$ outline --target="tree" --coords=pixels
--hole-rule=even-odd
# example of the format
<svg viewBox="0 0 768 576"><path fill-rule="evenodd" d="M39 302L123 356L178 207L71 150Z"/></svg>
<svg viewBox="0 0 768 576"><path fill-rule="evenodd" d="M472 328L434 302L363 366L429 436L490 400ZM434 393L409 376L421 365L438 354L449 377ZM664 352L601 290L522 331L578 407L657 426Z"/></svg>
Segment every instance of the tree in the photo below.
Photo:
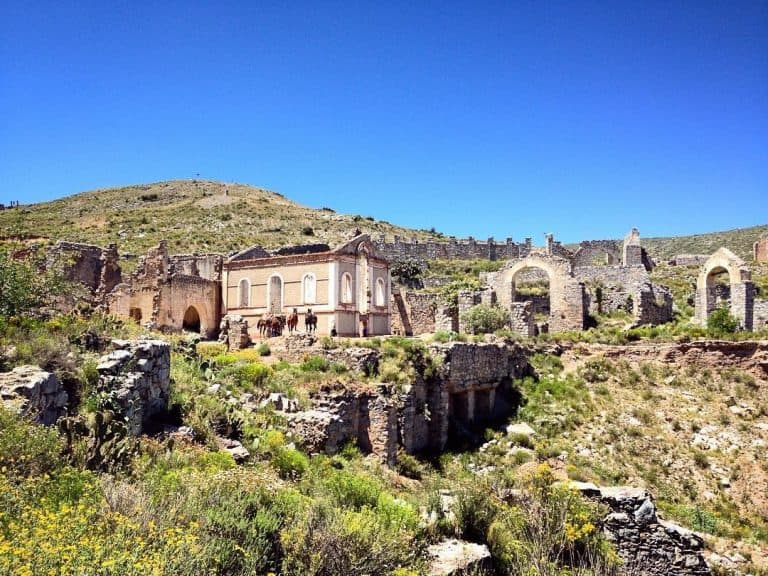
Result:
<svg viewBox="0 0 768 576"><path fill-rule="evenodd" d="M739 326L738 320L734 317L726 307L720 307L711 312L707 320L707 326L708 330L716 334L734 333L738 330Z"/></svg>
<svg viewBox="0 0 768 576"><path fill-rule="evenodd" d="M66 284L61 276L50 271L41 271L40 267L28 259L22 260L13 259L7 251L0 251L0 316L8 317L25 315L45 305L52 303L52 298L61 292Z"/></svg>

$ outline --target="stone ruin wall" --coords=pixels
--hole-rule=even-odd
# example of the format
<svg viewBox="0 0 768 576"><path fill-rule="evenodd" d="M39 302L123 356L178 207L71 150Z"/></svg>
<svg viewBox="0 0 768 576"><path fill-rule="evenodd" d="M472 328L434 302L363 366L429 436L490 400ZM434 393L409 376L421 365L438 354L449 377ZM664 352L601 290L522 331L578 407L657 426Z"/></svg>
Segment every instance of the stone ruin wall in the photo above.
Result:
<svg viewBox="0 0 768 576"><path fill-rule="evenodd" d="M392 334L409 336L440 331L457 332L459 327L456 313L440 301L439 295L434 293L415 292L404 287L393 289L391 296L391 330Z"/></svg>
<svg viewBox="0 0 768 576"><path fill-rule="evenodd" d="M587 266L573 269L573 273L576 279L585 284L589 304L588 313L594 315L625 311L634 315L638 324L658 324L670 321L673 316L673 302L671 293L665 287L651 283L648 272L641 266L626 267L622 266Z"/></svg>
<svg viewBox="0 0 768 576"><path fill-rule="evenodd" d="M63 241L59 241L49 251L46 258L46 267L61 267L64 277L68 280L81 283L88 288L92 295L106 295L117 285L122 281L121 269L119 265L119 258L116 245L111 243L106 249L93 245Z"/></svg>
<svg viewBox="0 0 768 576"><path fill-rule="evenodd" d="M214 254L204 255L168 255L165 243L161 243L141 258L135 272L124 282L116 287L107 297L109 311L125 318L133 318L142 323L148 323L159 329L180 330L184 327L184 316L191 306L199 315L200 334L209 339L217 334L220 315L221 272L224 256Z"/></svg>
<svg viewBox="0 0 768 576"><path fill-rule="evenodd" d="M509 387L512 380L528 374L530 368L524 350L516 346L451 342L447 344L434 344L428 349L440 367L437 375L428 382L419 377L403 388L390 384L377 384L374 389L317 392L311 399L312 409L286 415L291 429L309 451L335 453L347 442L354 441L363 450L377 455L390 464L394 463L398 447L411 454L444 450L452 427L490 420L501 415L509 415L515 407L510 400ZM364 363L378 362L378 352L370 349L360 349L366 356ZM341 355L358 356L354 350L346 350ZM334 351L321 352L313 349L313 353L328 354Z"/></svg>
<svg viewBox="0 0 768 576"><path fill-rule="evenodd" d="M753 246L753 256L754 262L759 263L768 263L768 236L757 240Z"/></svg>

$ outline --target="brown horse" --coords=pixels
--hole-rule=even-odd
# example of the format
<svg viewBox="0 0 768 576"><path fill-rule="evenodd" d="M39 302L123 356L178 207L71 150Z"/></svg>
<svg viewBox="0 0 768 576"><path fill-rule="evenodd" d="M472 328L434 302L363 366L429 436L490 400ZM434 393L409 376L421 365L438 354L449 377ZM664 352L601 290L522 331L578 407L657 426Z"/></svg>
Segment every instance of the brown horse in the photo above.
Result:
<svg viewBox="0 0 768 576"><path fill-rule="evenodd" d="M270 327L270 336L281 336L284 327L286 323L286 319L285 315L274 315L271 320Z"/></svg>
<svg viewBox="0 0 768 576"><path fill-rule="evenodd" d="M259 332L259 336L262 338L268 335L271 330L273 315L270 313L265 313L257 322L257 328Z"/></svg>
<svg viewBox="0 0 768 576"><path fill-rule="evenodd" d="M294 308L292 313L288 316L287 321L287 325L290 335L296 330L299 320L299 316L296 308Z"/></svg>
<svg viewBox="0 0 768 576"><path fill-rule="evenodd" d="M305 316L305 330L309 333L314 333L317 328L317 316L309 308Z"/></svg>

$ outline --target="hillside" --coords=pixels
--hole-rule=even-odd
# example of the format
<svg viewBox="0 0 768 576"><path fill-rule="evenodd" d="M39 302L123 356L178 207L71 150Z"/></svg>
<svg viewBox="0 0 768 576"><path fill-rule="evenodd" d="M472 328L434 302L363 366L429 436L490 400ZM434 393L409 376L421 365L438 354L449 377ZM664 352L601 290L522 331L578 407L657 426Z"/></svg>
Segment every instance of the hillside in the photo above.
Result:
<svg viewBox="0 0 768 576"><path fill-rule="evenodd" d="M654 259L658 262L665 261L679 254L711 254L719 248L725 246L748 262L752 260L753 243L761 237L768 235L768 225L759 225L759 226L686 236L643 238L643 244Z"/></svg>
<svg viewBox="0 0 768 576"><path fill-rule="evenodd" d="M80 193L49 202L23 206L19 209L0 211L0 241L17 238L40 239L52 242L61 239L104 245L116 241L123 253L142 253L162 239L166 239L172 252L229 252L257 243L269 247L322 241L334 244L344 240L355 227L375 236L383 233L389 238L396 234L409 238L415 236L420 240L445 238L442 234L396 226L371 215L348 215L336 213L331 207L315 209L300 205L277 193L249 185L196 180L171 181L104 189ZM768 233L768 224L754 227L687 236L642 239L654 260L661 262L681 253L711 253L721 246L727 246L747 261L751 260L753 241ZM594 237L601 236L597 229Z"/></svg>
<svg viewBox="0 0 768 576"><path fill-rule="evenodd" d="M416 231L395 226L367 215L342 215L329 208L314 209L302 206L276 193L248 185L195 180L178 180L84 192L52 201L0 212L0 240L12 237L37 238L53 241L61 239L103 245L116 241L123 253L142 253L165 238L172 252L230 252L256 243L269 247L323 241L334 244L344 240L355 227L373 235L383 233L389 236L400 234L425 239L435 236L427 231Z"/></svg>

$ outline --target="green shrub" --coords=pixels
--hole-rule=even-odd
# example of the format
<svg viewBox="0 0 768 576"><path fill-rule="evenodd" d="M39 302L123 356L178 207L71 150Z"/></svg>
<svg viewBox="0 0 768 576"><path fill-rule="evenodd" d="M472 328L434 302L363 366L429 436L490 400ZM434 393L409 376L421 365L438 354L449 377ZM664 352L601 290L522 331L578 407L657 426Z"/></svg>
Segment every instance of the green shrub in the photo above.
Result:
<svg viewBox="0 0 768 576"><path fill-rule="evenodd" d="M264 357L269 356L270 356L271 352L269 345L265 342L265 343L260 344L256 349L259 355Z"/></svg>
<svg viewBox="0 0 768 576"><path fill-rule="evenodd" d="M304 372L327 372L330 367L330 362L325 357L319 356L312 356L304 359L304 361L300 364L299 369Z"/></svg>
<svg viewBox="0 0 768 576"><path fill-rule="evenodd" d="M60 455L65 444L54 429L34 424L15 413L0 407L0 468L15 476L38 476L52 471L61 466Z"/></svg>
<svg viewBox="0 0 768 576"><path fill-rule="evenodd" d="M274 452L271 462L282 478L287 479L297 479L304 475L309 466L309 460L307 456L298 450L293 448L281 447Z"/></svg>
<svg viewBox="0 0 768 576"><path fill-rule="evenodd" d="M461 318L462 324L467 327L467 331L473 334L479 334L492 333L502 328L508 323L509 317L508 312L498 306L492 305L478 304L466 311Z"/></svg>
<svg viewBox="0 0 768 576"><path fill-rule="evenodd" d="M732 316L728 308L720 307L711 312L707 320L707 327L709 331L715 335L728 334L734 333L738 330L739 326L738 320Z"/></svg>

